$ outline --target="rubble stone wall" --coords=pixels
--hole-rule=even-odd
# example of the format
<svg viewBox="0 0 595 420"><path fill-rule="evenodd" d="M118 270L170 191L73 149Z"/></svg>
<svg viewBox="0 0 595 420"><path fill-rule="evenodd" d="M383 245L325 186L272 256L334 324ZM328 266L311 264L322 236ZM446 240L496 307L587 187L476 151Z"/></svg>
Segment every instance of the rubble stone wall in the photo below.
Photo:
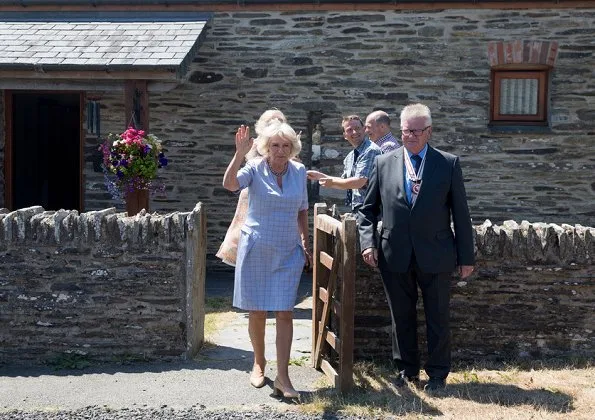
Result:
<svg viewBox="0 0 595 420"><path fill-rule="evenodd" d="M477 264L475 273L465 280L452 276L451 319L453 358L460 360L535 358L584 356L595 357L595 264L595 228L577 225L537 223L506 221L499 226L486 221L474 227ZM356 281L355 357L389 359L391 354L390 317L379 273L368 268L358 258L358 275ZM420 295L418 307L418 328L421 351L425 350L425 323Z"/></svg>
<svg viewBox="0 0 595 420"><path fill-rule="evenodd" d="M200 343L203 325L197 322L204 314L204 271L193 279L187 272L204 270L204 247L195 235L197 206L192 212L177 212L164 215L144 213L131 218L113 208L80 214L75 211L45 211L39 206L11 212L0 211L0 363L42 363L74 355L95 360L116 361L135 359L172 359L191 356ZM557 356L595 355L595 314L593 310L595 291L595 227L507 221L496 226L488 220L474 227L477 263L475 274L465 281L453 276L451 311L454 359L463 360L527 357L538 358ZM363 265L358 257L356 282L355 343L356 358L388 358L390 354L390 318L379 274ZM424 332L423 308L419 304L419 331ZM201 248L203 253L202 265L192 263L199 259L194 251ZM422 332L420 342L423 349L425 339Z"/></svg>
<svg viewBox="0 0 595 420"><path fill-rule="evenodd" d="M195 351L196 341L202 341L202 325L196 325L197 319L204 315L204 272L196 271L204 261L200 262L200 253L188 252L188 237L200 244L192 235L201 228L196 222L201 210L198 204L192 212L179 212L163 215L141 213L133 218L112 208L79 214L75 211L46 211L41 207L32 207L12 212L2 209L0 215L0 363L33 364L71 357L110 361L124 361L132 359L163 359L184 357Z"/></svg>

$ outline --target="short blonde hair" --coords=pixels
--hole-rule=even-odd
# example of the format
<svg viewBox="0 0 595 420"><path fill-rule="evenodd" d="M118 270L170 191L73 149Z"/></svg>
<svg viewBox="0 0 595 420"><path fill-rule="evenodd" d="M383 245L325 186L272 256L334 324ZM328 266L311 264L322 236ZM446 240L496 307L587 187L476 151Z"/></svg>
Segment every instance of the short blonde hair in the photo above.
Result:
<svg viewBox="0 0 595 420"><path fill-rule="evenodd" d="M268 110L267 110L260 116L258 120L255 124L255 132L258 137L263 131L265 127L273 121L277 120L284 123L288 121L285 116L279 109L273 108Z"/></svg>
<svg viewBox="0 0 595 420"><path fill-rule="evenodd" d="M413 118L423 117L426 121L426 125L431 126L432 122L431 112L428 106L420 103L406 105L402 110L400 116L401 128L404 121Z"/></svg>
<svg viewBox="0 0 595 420"><path fill-rule="evenodd" d="M265 127L263 132L259 136L257 144L257 150L260 155L267 157L270 150L270 142L272 138L277 136L285 140L289 140L291 142L292 148L289 158L292 159L300 153L302 146L299 133L298 135L290 125L284 122L277 121L273 121Z"/></svg>
<svg viewBox="0 0 595 420"><path fill-rule="evenodd" d="M245 158L247 161L255 158L259 157L260 153L258 151L258 145L261 141L261 135L265 128L271 123L276 121L278 122L287 123L286 118L284 114L279 109L273 108L265 111L259 118L255 124L255 128L254 129L257 136L250 151L247 154Z"/></svg>

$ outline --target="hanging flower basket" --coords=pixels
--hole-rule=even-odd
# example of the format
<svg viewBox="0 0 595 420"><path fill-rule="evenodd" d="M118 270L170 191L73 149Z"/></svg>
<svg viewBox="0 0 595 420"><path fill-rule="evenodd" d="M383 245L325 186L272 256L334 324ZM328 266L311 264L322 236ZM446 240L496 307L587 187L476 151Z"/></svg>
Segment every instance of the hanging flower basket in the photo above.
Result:
<svg viewBox="0 0 595 420"><path fill-rule="evenodd" d="M113 198L125 200L127 212L129 216L135 215L143 209L149 212L149 193L163 192L164 188L163 184L155 181L158 169L168 165L168 161L162 150L161 142L154 135L129 127L126 131L118 135L110 133L105 141L100 147L103 154L103 168L106 185Z"/></svg>

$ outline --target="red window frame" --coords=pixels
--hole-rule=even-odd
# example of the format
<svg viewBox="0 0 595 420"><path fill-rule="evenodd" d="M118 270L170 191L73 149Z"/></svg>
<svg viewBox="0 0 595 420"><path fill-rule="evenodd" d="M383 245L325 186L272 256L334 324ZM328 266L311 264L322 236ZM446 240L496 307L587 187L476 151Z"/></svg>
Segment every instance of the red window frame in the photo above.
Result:
<svg viewBox="0 0 595 420"><path fill-rule="evenodd" d="M548 89L549 69L529 70L517 69L513 70L507 69L492 69L491 73L491 124L498 125L548 125L547 117L548 113L547 107ZM501 97L502 97L500 88L502 80L507 79L538 79L537 114L501 114L500 111Z"/></svg>

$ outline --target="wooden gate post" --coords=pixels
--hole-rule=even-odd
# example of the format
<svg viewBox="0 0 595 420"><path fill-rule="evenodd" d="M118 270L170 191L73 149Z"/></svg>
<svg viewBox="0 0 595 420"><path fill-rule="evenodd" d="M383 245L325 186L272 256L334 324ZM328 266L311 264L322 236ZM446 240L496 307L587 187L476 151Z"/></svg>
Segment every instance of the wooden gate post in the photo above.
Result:
<svg viewBox="0 0 595 420"><path fill-rule="evenodd" d="M195 356L204 342L205 304L206 262L207 233L206 228L206 208L200 201L187 217L188 232L186 241L185 264L185 313L186 335L186 356L190 359Z"/></svg>
<svg viewBox="0 0 595 420"><path fill-rule="evenodd" d="M356 219L350 214L343 218L341 231L342 235L342 282L340 302L341 302L341 311L339 329L339 336L341 339L341 350L339 353L339 365L340 379L339 388L340 392L345 392L353 387L353 365L354 343L354 320L355 298L355 285L357 249L357 230Z"/></svg>
<svg viewBox="0 0 595 420"><path fill-rule="evenodd" d="M341 222L329 215L326 204L316 203L314 209L314 264L313 287L312 332L312 364L314 368L323 370L333 381L334 385L341 393L351 389L353 385L354 303L355 299L354 286L355 281L356 235L356 222L352 215L347 215ZM338 354L338 359L328 351L329 346ZM336 317L338 322L331 322L331 317ZM333 330L333 324L338 325L337 330ZM325 359L324 355L331 356Z"/></svg>
<svg viewBox="0 0 595 420"><path fill-rule="evenodd" d="M320 263L319 249L328 249L328 237L317 229L317 225L318 215L327 213L327 206L323 203L315 203L314 208L314 225L313 240L314 244L313 253L313 273L312 294L313 298L312 319L312 356L316 354L316 341L319 334L319 326L318 322L321 318L322 314L322 307L319 303L319 288L322 283L325 287L328 280L328 276L325 280L325 269ZM312 362L313 367L317 368L314 357L312 357Z"/></svg>

